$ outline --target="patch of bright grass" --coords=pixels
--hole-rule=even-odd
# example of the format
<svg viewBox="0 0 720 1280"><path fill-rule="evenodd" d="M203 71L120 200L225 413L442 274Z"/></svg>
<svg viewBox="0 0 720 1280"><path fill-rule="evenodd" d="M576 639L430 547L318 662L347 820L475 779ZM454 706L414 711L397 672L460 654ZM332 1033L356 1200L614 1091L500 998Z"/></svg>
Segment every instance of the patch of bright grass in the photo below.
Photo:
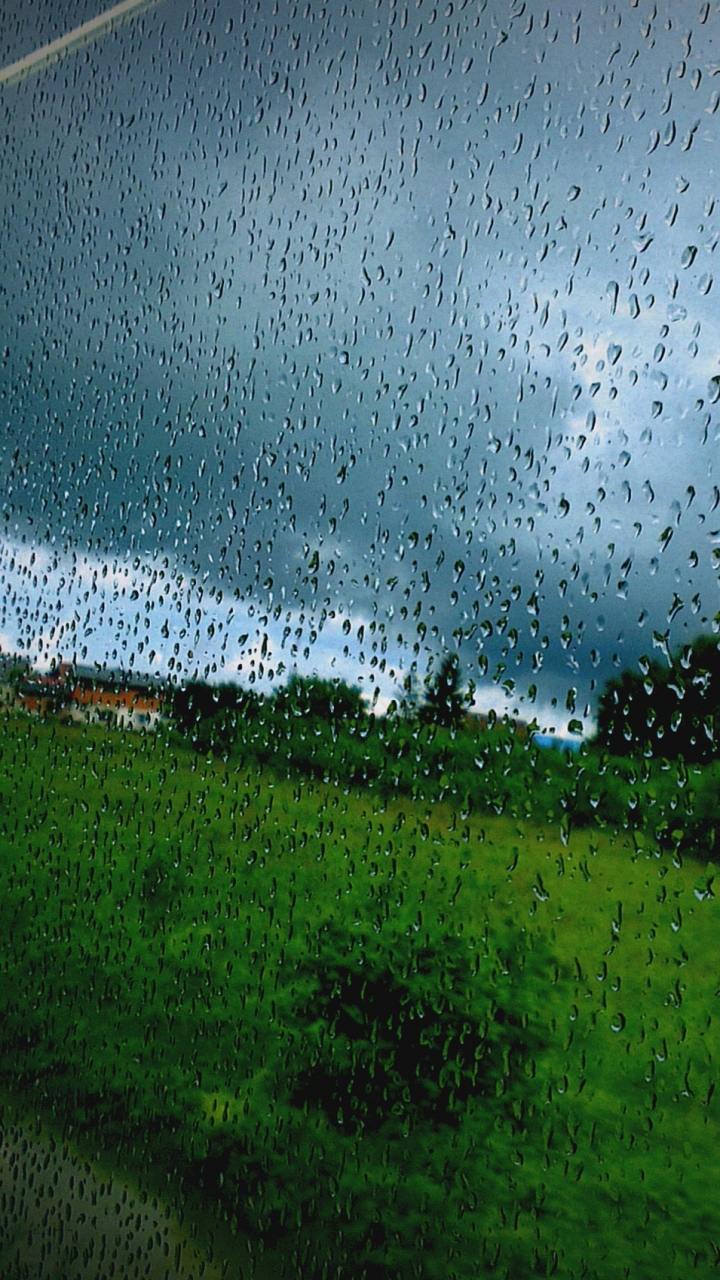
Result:
<svg viewBox="0 0 720 1280"><path fill-rule="evenodd" d="M710 870L592 826L573 832L504 817L464 817L450 808L232 767L150 739L5 721L0 758L1 1063L4 1082L60 1126L89 1134L130 1166L153 1167L181 1193L193 1197L227 1235L245 1234L292 1262L298 1274L319 1276L325 1263L378 1276L508 1274L683 1277L716 1261L720 1216L712 1190L720 1174L713 1062L717 1056L717 913Z"/></svg>

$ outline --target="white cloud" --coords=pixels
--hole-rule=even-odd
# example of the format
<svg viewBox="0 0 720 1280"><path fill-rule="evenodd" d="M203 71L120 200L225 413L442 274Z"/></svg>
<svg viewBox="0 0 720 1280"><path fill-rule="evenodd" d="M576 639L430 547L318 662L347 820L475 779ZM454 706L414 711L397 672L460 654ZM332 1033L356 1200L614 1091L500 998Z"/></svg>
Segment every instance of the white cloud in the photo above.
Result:
<svg viewBox="0 0 720 1280"><path fill-rule="evenodd" d="M2 648L6 651L21 653L43 670L60 660L127 669L163 677L239 681L266 690L294 671L358 683L370 701L377 686L383 699L391 700L402 655L377 657L372 619L359 614L316 616L293 609L263 609L259 604L222 593L216 586L191 579L166 560L131 558L122 561L87 555L59 556L38 545L0 543L0 578L4 585Z"/></svg>

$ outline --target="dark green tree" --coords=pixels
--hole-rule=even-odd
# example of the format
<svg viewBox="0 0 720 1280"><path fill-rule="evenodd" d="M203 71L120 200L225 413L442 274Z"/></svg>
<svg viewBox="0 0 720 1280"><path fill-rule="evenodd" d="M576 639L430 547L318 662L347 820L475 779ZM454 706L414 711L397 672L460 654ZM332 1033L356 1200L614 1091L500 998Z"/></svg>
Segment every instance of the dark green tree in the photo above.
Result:
<svg viewBox="0 0 720 1280"><path fill-rule="evenodd" d="M219 754L229 749L235 740L240 727L257 718L262 702L260 695L234 684L213 685L203 682L191 682L175 690L172 701L172 714L176 727L189 738L197 749L203 752L212 751Z"/></svg>
<svg viewBox="0 0 720 1280"><path fill-rule="evenodd" d="M467 696L463 689L459 656L454 653L448 653L442 659L436 673L427 678L424 701L421 710L421 719L427 723L432 723L445 727L457 727L464 718L467 705Z"/></svg>
<svg viewBox="0 0 720 1280"><path fill-rule="evenodd" d="M273 705L276 711L291 718L311 717L335 724L354 722L366 716L362 695L358 688L348 685L340 679L328 679L317 676L301 676L295 672L273 698Z"/></svg>
<svg viewBox="0 0 720 1280"><path fill-rule="evenodd" d="M676 666L677 684L684 700L683 713L683 725L688 739L686 750L688 759L707 761L720 756L720 644L716 637L700 637L678 655Z"/></svg>
<svg viewBox="0 0 720 1280"><path fill-rule="evenodd" d="M648 665L645 675L627 670L609 681L599 700L597 742L615 755L641 754L659 754L665 730L667 698L666 685L669 673L657 664Z"/></svg>
<svg viewBox="0 0 720 1280"><path fill-rule="evenodd" d="M704 763L720 755L720 650L714 637L700 637L676 653L667 667L644 659L639 672L626 671L609 681L599 701L597 739L599 744L616 755L639 754L676 758L681 755L687 761Z"/></svg>

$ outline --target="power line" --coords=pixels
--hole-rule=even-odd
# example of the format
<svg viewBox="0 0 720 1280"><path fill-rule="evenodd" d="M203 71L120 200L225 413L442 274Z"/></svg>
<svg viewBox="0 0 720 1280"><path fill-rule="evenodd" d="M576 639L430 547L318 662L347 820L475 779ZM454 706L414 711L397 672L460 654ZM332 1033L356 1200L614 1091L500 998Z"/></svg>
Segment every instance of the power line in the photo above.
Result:
<svg viewBox="0 0 720 1280"><path fill-rule="evenodd" d="M60 57L68 50L88 41L117 25L128 16L157 2L157 0L122 0L122 2L41 48L0 70L0 85L9 84L29 74L36 69Z"/></svg>

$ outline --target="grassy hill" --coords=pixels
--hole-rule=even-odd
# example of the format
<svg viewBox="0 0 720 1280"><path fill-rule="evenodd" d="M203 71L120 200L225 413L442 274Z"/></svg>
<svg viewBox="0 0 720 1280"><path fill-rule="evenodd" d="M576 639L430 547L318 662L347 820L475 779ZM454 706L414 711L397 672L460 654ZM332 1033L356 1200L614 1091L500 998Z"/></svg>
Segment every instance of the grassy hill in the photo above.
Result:
<svg viewBox="0 0 720 1280"><path fill-rule="evenodd" d="M718 919L711 865L674 858L633 835L486 815L304 779L285 781L256 765L201 758L184 746L92 729L80 731L7 719L0 740L0 1069L5 1087L63 1133L185 1197L210 1227L218 1250L253 1275L464 1278L486 1274L684 1278L694 1266L707 1271L720 1260L720 1210L712 1190L720 1176L714 1067L720 1048L717 1018Z"/></svg>

